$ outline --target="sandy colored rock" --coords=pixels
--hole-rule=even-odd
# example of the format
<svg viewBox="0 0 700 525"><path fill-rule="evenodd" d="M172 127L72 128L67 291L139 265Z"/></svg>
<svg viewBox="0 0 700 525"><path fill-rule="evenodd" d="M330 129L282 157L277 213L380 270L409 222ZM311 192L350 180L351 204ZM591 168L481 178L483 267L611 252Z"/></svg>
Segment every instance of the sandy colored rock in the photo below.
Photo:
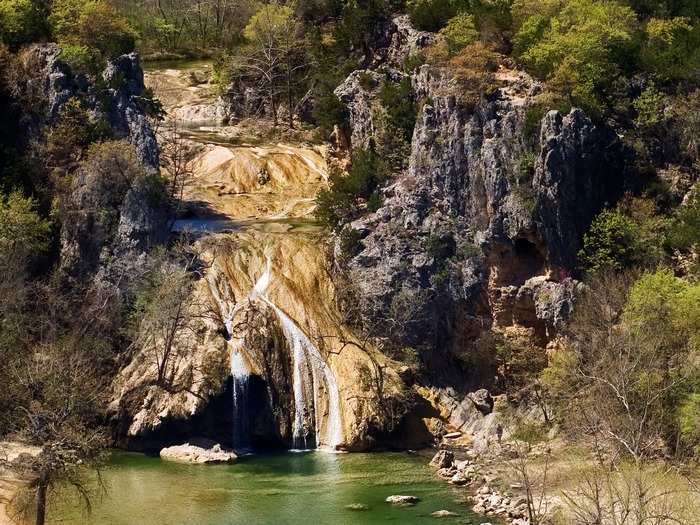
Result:
<svg viewBox="0 0 700 525"><path fill-rule="evenodd" d="M394 495L387 497L385 501L393 505L415 505L419 501L418 497L410 495Z"/></svg>
<svg viewBox="0 0 700 525"><path fill-rule="evenodd" d="M205 448L188 443L185 444L163 448L160 452L161 459L174 462L192 464L204 464L233 463L238 458L234 452L224 450L217 444L209 448Z"/></svg>

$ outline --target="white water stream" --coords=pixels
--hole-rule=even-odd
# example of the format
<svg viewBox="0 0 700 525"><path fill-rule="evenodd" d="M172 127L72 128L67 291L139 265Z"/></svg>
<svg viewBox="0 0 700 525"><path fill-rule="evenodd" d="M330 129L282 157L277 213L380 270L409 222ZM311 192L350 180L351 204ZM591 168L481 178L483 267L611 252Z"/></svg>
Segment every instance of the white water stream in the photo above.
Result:
<svg viewBox="0 0 700 525"><path fill-rule="evenodd" d="M295 407L293 433L294 447L298 449L306 449L310 448L306 437L308 433L307 424L310 413L315 424L315 446L324 445L334 451L342 440L342 427L338 387L333 373L317 349L298 325L267 297L266 292L271 280L272 268L271 261L268 257L265 271L257 281L251 296L257 296L272 308L279 320L292 353L293 367L293 384ZM318 408L323 400L320 389L322 383L324 383L328 399L328 417L325 436L320 435L323 424L323 414L319 414ZM305 379L310 377L313 384L309 385Z"/></svg>

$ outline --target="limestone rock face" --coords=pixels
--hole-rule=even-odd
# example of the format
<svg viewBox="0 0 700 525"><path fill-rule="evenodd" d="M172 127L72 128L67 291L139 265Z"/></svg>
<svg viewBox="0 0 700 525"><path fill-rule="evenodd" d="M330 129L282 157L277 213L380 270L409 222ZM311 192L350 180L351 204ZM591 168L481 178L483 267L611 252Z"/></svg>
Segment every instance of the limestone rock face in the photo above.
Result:
<svg viewBox="0 0 700 525"><path fill-rule="evenodd" d="M144 110L144 105L149 103L143 97L145 89L143 72L140 65L139 56L136 52L118 57L109 63L102 75L103 79L108 86L107 94L112 100L107 106L102 108L106 115L111 127L118 133L128 138L129 142L134 146L142 162L152 167L158 167L159 153L157 141Z"/></svg>
<svg viewBox="0 0 700 525"><path fill-rule="evenodd" d="M553 111L543 117L539 133L528 131L525 114L542 87L525 73L500 68L494 75L502 86L476 104L461 103L459 82L446 70L425 65L417 69L412 78L416 99L424 101L414 130L409 167L386 191L382 208L350 225L362 235L360 252L348 262L365 322L380 332L387 329L388 312L407 311L411 314L393 334L409 345L425 348L425 360L444 375L451 350L463 348L487 327L523 327L542 340L551 337L570 313L575 283L571 278L581 236L604 203L613 201L621 194L623 182L622 147L613 131L595 125L577 108L565 116ZM347 80L342 94L358 93L351 101L362 110L350 111L353 142L370 130L355 73Z"/></svg>
<svg viewBox="0 0 700 525"><path fill-rule="evenodd" d="M104 116L117 138L127 139L135 148L141 161L152 168L158 167L158 148L154 133L147 118L145 109L150 102L143 97L145 87L138 53L118 57L107 64L102 76L107 87L99 90L83 75L73 73L68 65L60 60L60 47L55 44L34 44L20 54L25 68L31 70L25 86L19 87L42 101L41 107L37 108L35 120L24 122L23 129L27 129L27 136L23 139L28 142L36 139L42 127L54 121L64 106L71 98L79 97L85 106L99 116Z"/></svg>

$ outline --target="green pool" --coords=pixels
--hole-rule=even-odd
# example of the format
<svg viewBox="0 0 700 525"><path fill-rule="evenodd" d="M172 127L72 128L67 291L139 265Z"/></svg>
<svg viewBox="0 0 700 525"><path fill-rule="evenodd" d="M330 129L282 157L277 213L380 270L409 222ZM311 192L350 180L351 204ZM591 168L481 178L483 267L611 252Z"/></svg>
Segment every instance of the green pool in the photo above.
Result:
<svg viewBox="0 0 700 525"><path fill-rule="evenodd" d="M311 452L295 454L258 455L243 457L235 465L193 466L163 462L159 458L129 453L116 453L101 475L108 493L93 498L93 511L88 517L75 500L64 494L50 506L49 524L144 525L308 524L443 523L478 524L487 521L471 513L464 499L465 491L438 481L427 464L429 457L401 453L337 454ZM383 501L391 494L417 495L421 501L413 507L393 507ZM460 517L436 519L429 514L442 508L458 513ZM346 505L364 504L368 510L349 510Z"/></svg>

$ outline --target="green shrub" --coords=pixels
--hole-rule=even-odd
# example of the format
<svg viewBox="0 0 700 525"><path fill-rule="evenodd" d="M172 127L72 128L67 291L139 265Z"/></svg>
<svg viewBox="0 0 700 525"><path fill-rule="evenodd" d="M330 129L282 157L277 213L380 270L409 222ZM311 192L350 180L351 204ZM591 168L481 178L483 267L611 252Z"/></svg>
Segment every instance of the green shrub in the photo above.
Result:
<svg viewBox="0 0 700 525"><path fill-rule="evenodd" d="M401 130L406 140L410 140L415 126L417 111L414 94L411 84L410 78L404 78L398 83L394 83L387 80L383 82L378 94L379 101L388 114L389 121L392 125Z"/></svg>
<svg viewBox="0 0 700 525"><path fill-rule="evenodd" d="M667 238L667 242L670 247L684 251L688 251L692 249L696 249L700 247L700 195L695 195L684 205L679 208L671 225Z"/></svg>
<svg viewBox="0 0 700 525"><path fill-rule="evenodd" d="M516 178L516 184L527 183L531 182L535 172L536 154L530 151L524 151L518 160L518 170Z"/></svg>
<svg viewBox="0 0 700 525"><path fill-rule="evenodd" d="M411 23L416 29L426 31L437 32L446 24L448 20L457 14L457 11L452 0L414 0L409 3L409 15Z"/></svg>
<svg viewBox="0 0 700 525"><path fill-rule="evenodd" d="M425 240L425 249L427 254L434 259L438 265L444 263L456 253L456 244L452 234L432 234Z"/></svg>
<svg viewBox="0 0 700 525"><path fill-rule="evenodd" d="M681 440L685 446L692 449L695 455L700 456L700 393L692 393L683 401L680 407L678 415Z"/></svg>
<svg viewBox="0 0 700 525"><path fill-rule="evenodd" d="M584 235L583 246L578 256L581 265L586 271L594 273L601 270L618 270L633 266L635 259L635 242L636 228L631 219L617 211L605 210L595 218L588 232Z"/></svg>
<svg viewBox="0 0 700 525"><path fill-rule="evenodd" d="M412 73L414 71L421 66L426 63L425 55L418 53L414 53L407 56L404 60L402 67L403 71L408 74Z"/></svg>
<svg viewBox="0 0 700 525"><path fill-rule="evenodd" d="M63 44L61 47L60 59L70 66L71 70L75 73L96 73L99 69L100 64L98 59L87 46L83 45Z"/></svg>
<svg viewBox="0 0 700 525"><path fill-rule="evenodd" d="M634 122L637 127L643 129L648 129L659 124L665 119L664 112L666 101L666 97L651 83L633 102L633 107L637 115Z"/></svg>
<svg viewBox="0 0 700 525"><path fill-rule="evenodd" d="M118 13L114 7L105 1L99 0L55 0L52 4L51 13L48 19L55 39L61 44L86 47L97 52L102 60L108 60L125 53L132 52L135 46L136 35L126 19Z"/></svg>
<svg viewBox="0 0 700 525"><path fill-rule="evenodd" d="M468 45L474 42L478 37L473 15L465 13L460 13L450 19L445 26L440 30L440 34L444 36L448 45L448 49L453 53L458 51Z"/></svg>
<svg viewBox="0 0 700 525"><path fill-rule="evenodd" d="M35 0L0 0L0 41L10 46L16 47L34 41L40 40L48 31L45 21L46 15L46 4Z"/></svg>
<svg viewBox="0 0 700 525"><path fill-rule="evenodd" d="M353 153L350 169L346 175L338 169L331 172L329 189L320 191L316 198L315 216L325 226L337 230L345 224L360 214L362 201L369 201L365 210L378 205L377 197L372 197L381 184L387 179L388 173L383 162L373 150L357 150Z"/></svg>
<svg viewBox="0 0 700 525"><path fill-rule="evenodd" d="M341 230L339 237L341 258L347 261L348 260L358 254L362 250L361 237L361 232L350 227L346 227Z"/></svg>
<svg viewBox="0 0 700 525"><path fill-rule="evenodd" d="M588 232L584 235L583 246L578 255L581 268L588 272L594 273L604 270L620 270L637 266L639 267L652 268L659 264L663 258L662 241L664 234L665 222L656 215L653 202L642 199L624 200L615 210L604 210L594 219Z"/></svg>
<svg viewBox="0 0 700 525"><path fill-rule="evenodd" d="M687 78L696 69L700 66L700 25L696 19L694 26L690 18L684 17L676 17L671 19L651 18L645 25L641 59L642 64L645 69L655 74L662 80L671 80L675 78Z"/></svg>

